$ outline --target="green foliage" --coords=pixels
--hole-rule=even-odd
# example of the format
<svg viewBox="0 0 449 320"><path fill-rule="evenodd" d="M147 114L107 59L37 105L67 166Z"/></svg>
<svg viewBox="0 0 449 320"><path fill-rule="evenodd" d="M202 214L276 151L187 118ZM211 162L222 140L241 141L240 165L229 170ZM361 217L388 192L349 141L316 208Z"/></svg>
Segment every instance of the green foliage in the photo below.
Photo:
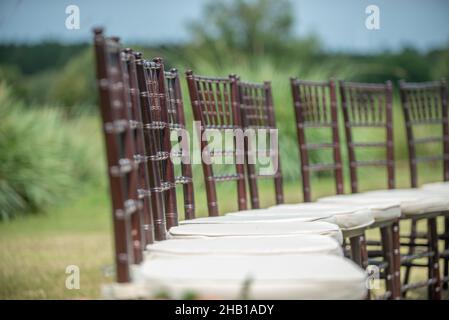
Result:
<svg viewBox="0 0 449 320"><path fill-rule="evenodd" d="M10 64L0 64L0 81L11 84L10 89L12 95L17 96L21 96L26 95L26 89L23 84L23 77L18 66Z"/></svg>
<svg viewBox="0 0 449 320"><path fill-rule="evenodd" d="M55 103L59 103L65 106L70 107L76 106L81 104L87 106L91 106L96 104L96 93L93 54L92 50L88 49L81 52L79 55L72 59L60 70L55 78L55 82L49 92L49 101Z"/></svg>
<svg viewBox="0 0 449 320"><path fill-rule="evenodd" d="M28 104L34 106L51 104L58 105L64 108L64 112L70 114L77 110L81 105L85 109L96 104L96 97L93 55L91 48L85 46L68 46L63 50L58 46L51 45L49 49L44 49L40 45L30 48L25 47L20 55L30 57L13 64L8 63L8 59L2 60L0 55L0 63L5 63L0 66L0 79L11 86L13 95L23 100ZM26 62L30 58L35 59L42 68L46 60L38 60L42 53L33 57L39 47L44 53L52 48L57 51L51 54L60 58L54 64L30 74L24 74L19 70L28 68ZM65 51L72 48L74 53L69 56Z"/></svg>
<svg viewBox="0 0 449 320"><path fill-rule="evenodd" d="M391 80L396 81L402 79L413 82L425 81L426 80L431 79L431 73L433 66L433 62L431 58L418 52L412 48L404 48L400 53L384 53L373 56L354 56L350 62L353 66L353 68L358 68L358 73L352 80L368 82L384 82L387 80Z"/></svg>
<svg viewBox="0 0 449 320"><path fill-rule="evenodd" d="M49 205L55 204L77 193L82 187L84 183L94 178L97 174L100 162L94 160L95 151L99 146L100 136L93 140L92 136L97 135L98 129L90 124L86 125L81 118L74 120L65 119L62 112L57 108L26 109L24 105L11 97L9 88L4 84L0 82L0 116L2 120L0 128L0 219L9 219L21 213L35 212L43 210Z"/></svg>
<svg viewBox="0 0 449 320"><path fill-rule="evenodd" d="M280 50L288 41L292 40L292 30L294 18L291 12L292 6L289 0L270 0L250 1L236 0L232 2L218 2L220 1L209 2L204 8L203 19L199 22L191 23L190 29L194 37L194 41L198 43L207 45L216 41L222 42L225 47L229 50L239 50L251 55L262 55L267 51Z"/></svg>
<svg viewBox="0 0 449 320"><path fill-rule="evenodd" d="M449 43L448 45L445 49L436 51L431 53L430 56L434 58L435 64L434 62L434 67L432 70L432 78L436 79L443 78L443 77L447 80L449 80Z"/></svg>
<svg viewBox="0 0 449 320"><path fill-rule="evenodd" d="M4 44L0 46L0 60L1 64L15 65L19 66L21 73L26 74L34 74L45 69L56 68L62 67L66 62L83 50L87 46L83 44L65 45L60 43L45 41L41 43L33 45L23 44Z"/></svg>

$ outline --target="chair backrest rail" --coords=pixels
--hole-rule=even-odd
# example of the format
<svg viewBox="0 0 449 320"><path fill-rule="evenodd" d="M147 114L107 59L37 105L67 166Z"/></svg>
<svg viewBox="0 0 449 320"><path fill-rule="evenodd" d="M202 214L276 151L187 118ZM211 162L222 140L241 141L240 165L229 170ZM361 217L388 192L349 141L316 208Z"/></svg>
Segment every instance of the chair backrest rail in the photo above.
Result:
<svg viewBox="0 0 449 320"><path fill-rule="evenodd" d="M260 208L260 201L258 187L258 180L271 178L274 182L274 192L276 204L280 204L284 203L282 172L278 147L270 145L269 150L255 150L254 141L249 141L250 137L245 140L245 158L248 182L250 191L251 207L254 209ZM238 84L239 93L240 113L242 124L244 130L250 129L257 130L263 129L267 131L272 129L276 129L276 123L272 93L271 83L267 81L260 83L246 82L239 79ZM263 175L257 173L258 168L255 163L255 159L256 153L266 155L268 151L272 159L276 161L276 171L272 173L267 172Z"/></svg>
<svg viewBox="0 0 449 320"><path fill-rule="evenodd" d="M291 78L291 87L296 120L297 134L301 164L301 171L303 190L303 198L306 203L312 201L310 176L310 172L327 171L333 171L335 180L336 193L341 194L344 192L343 187L343 179L342 162L340 150L340 142L338 128L338 116L336 96L335 81L324 82L299 80L296 78ZM306 133L313 128L326 128L330 130L332 137L332 142L315 142L311 143L307 142ZM318 163L310 164L310 150L323 150L326 149L332 149L332 163Z"/></svg>
<svg viewBox="0 0 449 320"><path fill-rule="evenodd" d="M432 161L443 161L443 181L449 180L449 140L448 107L447 102L448 92L446 80L442 79L441 81L436 81L417 83L411 83L403 81L399 82L402 108L404 117L408 144L409 159L411 176L411 187L418 187L418 163ZM413 129L422 126L433 126L436 125L441 125L442 131L441 137L431 136L416 138ZM442 145L442 155L420 156L417 153L417 145L425 145L440 142Z"/></svg>
<svg viewBox="0 0 449 320"><path fill-rule="evenodd" d="M390 190L395 187L393 129L392 90L392 84L389 80L385 84L377 83L361 83L340 81L340 96L343 115L349 161L349 167L351 183L351 192L355 193L359 191L359 182L357 169L360 167L378 166L382 166L386 167L387 173L387 185ZM362 128L377 128L385 130L385 141L355 142L354 137L353 130ZM356 160L356 148L385 148L385 159Z"/></svg>
<svg viewBox="0 0 449 320"><path fill-rule="evenodd" d="M207 129L213 129L221 131L228 129L243 129L240 122L237 77L231 74L228 78L222 77L213 77L199 76L194 74L190 70L186 72L186 76L193 113L195 120L201 123L199 137L203 137ZM212 161L202 161L203 174L205 182L209 216L215 216L219 215L219 210L217 200L216 182L221 182L236 181L237 185L237 201L239 210L243 210L247 208L246 192L244 170L244 162L235 160L235 174L221 177L214 175L213 165ZM201 138L201 149L206 151L203 155L208 154L209 148L207 141ZM236 137L234 135L234 156L238 158Z"/></svg>

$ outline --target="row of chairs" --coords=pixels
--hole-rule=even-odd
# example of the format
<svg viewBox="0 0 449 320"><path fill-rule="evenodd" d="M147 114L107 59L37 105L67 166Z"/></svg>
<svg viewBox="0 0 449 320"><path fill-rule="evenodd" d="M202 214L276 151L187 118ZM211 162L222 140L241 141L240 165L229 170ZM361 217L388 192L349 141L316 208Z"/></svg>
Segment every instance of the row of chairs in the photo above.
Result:
<svg viewBox="0 0 449 320"><path fill-rule="evenodd" d="M359 193L358 168L378 165L386 168L386 188L395 189L395 172L393 126L393 100L392 85L389 80L384 84L368 84L339 81L340 105L342 110L346 141L351 192ZM343 165L340 153L340 144L337 108L336 84L333 80L321 83L291 79L292 89L297 121L297 131L300 150L304 201L311 201L310 184L310 170L333 170L336 184L335 192L339 195L343 193ZM432 82L414 83L400 82L400 94L407 135L411 183L412 188L418 188L418 166L420 162L443 161L442 179L448 181L449 159L449 134L447 104L447 86L445 80ZM436 230L435 210L431 208L417 212L410 210L402 203L402 212L401 219L411 219L411 235L402 237L409 242L400 242L398 219L389 219L393 240L394 259L399 259L400 245L408 248L408 254L403 255L392 272L397 276L396 286L400 286L400 265L405 266L405 274L403 284L397 292L405 296L407 290L429 285L429 297L439 296L439 285L433 286L434 282L439 283L439 273L435 272L430 276L439 256L444 259L444 287L447 288L448 274L448 217L445 218L445 232L438 237ZM305 137L308 127L322 127L329 127L333 133L331 143L308 144ZM309 167L310 156L309 149L333 148L333 163L315 163ZM359 160L356 155L358 150L367 148L380 148L384 150L384 158L365 160ZM429 268L429 279L413 284L409 284L411 268L416 266ZM418 147L439 143L441 147L441 154L430 156L423 156L417 153ZM368 141L357 141L358 130L367 129L377 129L374 138ZM320 202L359 202L357 196L320 198ZM321 104L330 107L330 121L322 120L319 115L320 101L326 101ZM428 220L429 234L416 232L418 220ZM384 201L389 201L392 192L373 194ZM387 231L381 227L382 245L389 243ZM429 259L428 264L418 264L413 261L429 256L434 257ZM437 243L438 238L444 241L445 251L440 254ZM428 239L427 243L416 244L417 237ZM373 224L370 228L375 228L386 223L382 217L381 222ZM437 215L448 215L444 206ZM427 245L427 250L416 251L417 246L423 248ZM394 201L401 201L402 197L394 197ZM415 133L421 133L420 138L415 138ZM372 197L365 203L373 203ZM432 199L433 194L423 197ZM367 252L374 256L376 252ZM384 248L384 252L391 249Z"/></svg>
<svg viewBox="0 0 449 320"><path fill-rule="evenodd" d="M132 292L136 294L137 279L143 279L155 289L162 283L174 292L177 282L163 271L172 270L196 291L228 296L229 283L211 289L206 279L225 280L230 271L234 281L250 270L259 277L251 296L277 298L286 296L275 295L276 289L290 293L292 297L315 297L360 298L366 294L365 275L344 259L334 257L340 253L331 237L340 242L349 238L350 250L348 254L361 268L376 264L386 282L386 293L381 297L398 299L409 290L422 286L429 286L429 298L440 299L439 257L436 218L447 208L441 192L418 191L430 205L417 211L409 205L418 199L417 194L380 194L372 196L359 193L354 199L343 195L343 166L340 153L336 86L334 82L314 82L291 79L301 160L304 200L311 202L310 175L313 171L329 170L335 174L337 198L322 198L319 202L288 205L284 204L281 166L270 176L258 174L258 168L247 160L251 152L245 144L245 162L228 166L234 171L216 175L224 168L209 162L202 162L209 218L196 218L190 154L184 150L173 152L170 131L186 129L179 75L175 69L165 73L162 59L147 60L130 49L122 50L117 38L105 38L101 30L95 30L95 42L100 102L104 125L113 211L118 283L134 283ZM394 188L394 165L392 123L392 83L383 85L340 82L340 91L350 164L351 190L358 193L357 167L370 165L387 166L389 189ZM186 75L194 118L201 123L200 131L235 129L276 129L276 122L270 83L248 83L233 75L227 78L203 77L188 71ZM401 94L408 129L419 122L444 124L444 153L448 154L446 89L445 83L408 84L401 83ZM217 182L230 182L237 186L237 202L239 211L219 217ZM273 178L276 206L261 210L257 182L263 178ZM377 127L386 131L386 142L354 142L353 129L360 127ZM387 151L387 160L366 162L356 161L355 150L359 147L384 147ZM407 276L416 259L428 257L429 278L417 284L409 284ZM268 266L271 274L287 274L298 286L286 291L278 282L265 291L257 286L263 287ZM400 257L399 219L412 219L414 225L409 243L401 243L409 247L408 254ZM307 143L306 132L321 127L331 130L332 142ZM365 231L369 228L381 229L381 242L367 242L376 246L381 245L381 250L366 250ZM332 163L311 163L310 150L331 149L333 157ZM416 220L428 219L429 231L425 245L417 244ZM176 185L183 185L185 221L178 221ZM416 154L412 142L409 146L413 181L416 188ZM236 146L228 150L213 150L214 155L239 156ZM174 156L182 158L179 177L175 173L177 168L171 160ZM323 284L338 286L340 296L323 289ZM178 262L159 258L166 256L195 257ZM400 264L407 266L404 285L400 283ZM326 259L331 259L331 269L318 270ZM249 185L251 210L247 206L246 179ZM296 273L285 270L286 266L299 266ZM227 266L228 273L221 268L206 268L217 264ZM147 284L140 294L149 297ZM420 140L419 143L434 142L434 138ZM207 142L202 141L202 149L207 150ZM447 278L447 258L445 258L445 274ZM445 158L445 181L448 166ZM428 249L414 252L417 247ZM435 202L443 207L435 209ZM193 281L188 282L181 274ZM216 253L210 257L205 253Z"/></svg>

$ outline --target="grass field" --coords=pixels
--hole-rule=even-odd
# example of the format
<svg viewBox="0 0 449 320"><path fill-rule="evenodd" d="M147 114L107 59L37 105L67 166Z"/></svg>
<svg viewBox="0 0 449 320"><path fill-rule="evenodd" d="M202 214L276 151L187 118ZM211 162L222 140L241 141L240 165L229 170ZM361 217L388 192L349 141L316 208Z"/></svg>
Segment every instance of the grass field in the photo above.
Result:
<svg viewBox="0 0 449 320"><path fill-rule="evenodd" d="M106 187L93 187L84 191L80 198L66 205L54 208L43 214L25 216L0 224L0 299L93 299L102 297L100 289L102 284L113 281L113 254L110 212ZM81 289L77 290L65 289L66 267L71 264L80 266ZM300 184L289 183L285 185L286 202L297 202L301 200L300 191ZM315 197L331 193L333 184L329 179L314 180ZM365 189L382 185L383 176L367 172L362 181L366 181ZM274 203L270 184L264 183L261 187L261 198L264 206ZM408 182L407 168L402 165L398 172L398 186L406 187ZM205 209L204 193L198 190L196 197L199 215L204 215ZM233 195L225 190L220 190L227 195L227 201L221 201L225 206L220 209L224 212L234 210L234 201L229 200ZM438 180L440 170L429 169L424 176L426 181ZM425 289L411 293L410 298L427 298ZM415 271L412 275L414 279L426 277L424 269ZM402 231L408 230L408 224L402 224ZM377 236L373 231L370 236ZM446 291L445 297L449 298Z"/></svg>

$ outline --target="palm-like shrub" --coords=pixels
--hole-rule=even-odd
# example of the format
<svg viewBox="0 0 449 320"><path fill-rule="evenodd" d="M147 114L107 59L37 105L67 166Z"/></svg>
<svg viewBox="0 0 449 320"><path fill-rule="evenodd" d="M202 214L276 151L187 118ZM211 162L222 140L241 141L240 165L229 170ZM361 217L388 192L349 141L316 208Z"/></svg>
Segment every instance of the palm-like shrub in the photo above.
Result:
<svg viewBox="0 0 449 320"><path fill-rule="evenodd" d="M49 205L53 205L74 194L81 189L83 183L89 181L98 171L97 165L100 165L102 159L95 161L93 149L99 146L95 142L101 139L92 139L92 135L99 131L89 133L82 119L66 120L60 110L53 108L41 108L37 109L27 108L11 97L9 88L0 82L0 219L5 220L22 213L42 211Z"/></svg>

